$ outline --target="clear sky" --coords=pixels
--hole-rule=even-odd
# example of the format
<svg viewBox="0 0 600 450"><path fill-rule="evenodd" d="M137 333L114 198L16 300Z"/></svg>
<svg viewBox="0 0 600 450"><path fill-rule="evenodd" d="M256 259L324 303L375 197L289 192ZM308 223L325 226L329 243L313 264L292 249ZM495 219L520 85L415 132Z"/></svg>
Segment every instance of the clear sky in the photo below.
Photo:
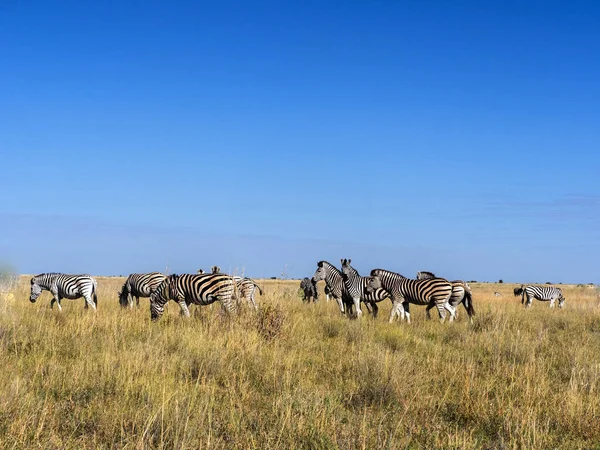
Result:
<svg viewBox="0 0 600 450"><path fill-rule="evenodd" d="M430 270L448 278L514 282L600 282L600 3L593 1L363 1L244 2L62 1L3 0L0 4L0 149L1 153L0 258L23 273L54 271L111 275L154 270L189 272L216 265L256 277L313 275L317 260L350 257L361 274L380 266L412 277L417 270Z"/></svg>

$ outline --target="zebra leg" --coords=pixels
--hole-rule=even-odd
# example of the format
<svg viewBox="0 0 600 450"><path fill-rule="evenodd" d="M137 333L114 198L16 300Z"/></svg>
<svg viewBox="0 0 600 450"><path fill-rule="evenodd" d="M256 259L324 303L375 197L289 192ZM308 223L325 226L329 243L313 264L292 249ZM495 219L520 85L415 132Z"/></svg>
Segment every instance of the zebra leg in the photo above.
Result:
<svg viewBox="0 0 600 450"><path fill-rule="evenodd" d="M392 306L389 319L389 323L393 323L396 316L397 315L402 318L403 321L404 319L404 309L402 305L402 301L400 299L398 300L393 300L392 302Z"/></svg>
<svg viewBox="0 0 600 450"><path fill-rule="evenodd" d="M59 311L62 312L61 299L59 296L56 301L58 306Z"/></svg>
<svg viewBox="0 0 600 450"><path fill-rule="evenodd" d="M374 302L371 304L372 310L373 319L376 319L378 314L378 305Z"/></svg>
<svg viewBox="0 0 600 450"><path fill-rule="evenodd" d="M441 301L437 303L436 302L436 307L437 307L440 318L441 323L445 322L446 312L445 306L446 302L442 303Z"/></svg>
<svg viewBox="0 0 600 450"><path fill-rule="evenodd" d="M96 306L93 301L91 295L87 295L83 297L85 298L86 306L87 307L88 305L91 306L95 313L97 311Z"/></svg>
<svg viewBox="0 0 600 450"><path fill-rule="evenodd" d="M434 303L436 302L432 301L427 305L426 310L426 318L427 320L431 320L431 317L430 310L437 305Z"/></svg>
<svg viewBox="0 0 600 450"><path fill-rule="evenodd" d="M525 304L525 308L529 308L531 306L532 302L532 298L528 295L527 294L527 299Z"/></svg>
<svg viewBox="0 0 600 450"><path fill-rule="evenodd" d="M409 302L405 301L402 304L402 311L403 315L402 320L404 320L404 316L405 316L408 324L411 324L409 306Z"/></svg>
<svg viewBox="0 0 600 450"><path fill-rule="evenodd" d="M135 297L136 301L136 305L139 309L140 304L140 300L139 296L137 296Z"/></svg>
<svg viewBox="0 0 600 450"><path fill-rule="evenodd" d="M554 304L555 300L553 297L551 300L550 298L550 303L549 307L552 308L554 308Z"/></svg>
<svg viewBox="0 0 600 450"><path fill-rule="evenodd" d="M450 317L449 321L452 322L455 320L456 312L455 308L447 302L447 303L444 304L444 308L448 311L450 312Z"/></svg>
<svg viewBox="0 0 600 450"><path fill-rule="evenodd" d="M359 319L361 318L363 313L362 312L360 305L360 297L355 297L357 298L353 298L353 302L355 310L356 318Z"/></svg>
<svg viewBox="0 0 600 450"><path fill-rule="evenodd" d="M134 306L134 302L133 295L130 293L128 293L127 298L128 304L131 310Z"/></svg>
<svg viewBox="0 0 600 450"><path fill-rule="evenodd" d="M183 301L178 301L178 303L180 307L180 315L186 317L190 317L190 313L187 305L184 299Z"/></svg>

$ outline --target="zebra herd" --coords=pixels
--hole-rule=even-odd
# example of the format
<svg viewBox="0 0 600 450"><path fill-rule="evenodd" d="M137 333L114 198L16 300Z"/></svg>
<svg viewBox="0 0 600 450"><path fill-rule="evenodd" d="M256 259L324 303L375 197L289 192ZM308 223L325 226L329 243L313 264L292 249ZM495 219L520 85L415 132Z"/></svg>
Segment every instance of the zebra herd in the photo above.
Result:
<svg viewBox="0 0 600 450"><path fill-rule="evenodd" d="M451 322L457 317L457 307L462 304L471 322L475 313L471 290L468 284L461 280L450 281L425 271L418 272L415 279L409 279L400 274L382 269L373 269L368 276L362 276L351 265L351 259L341 259L341 270L326 261L319 261L313 277L302 279L300 286L308 303L318 300L317 282L324 281L327 302L331 296L335 299L342 314L358 318L362 317L361 303L376 318L380 302L388 298L392 305L389 321L393 322L395 318L410 321L410 304L426 306L426 315L430 319L430 309L436 308L442 323L448 314ZM188 317L190 304L207 305L218 301L226 312L234 312L242 300L256 310L255 292L263 293L259 285L252 278L224 275L218 266L213 266L209 274L200 269L197 274L167 275L157 272L129 275L118 294L119 305L133 309L135 303L138 307L140 297L150 297L151 320L157 320L163 315L166 302L173 300L179 304L181 315ZM34 304L42 291L46 290L52 293L51 309L56 303L61 311L61 299L85 298L85 308L97 309L97 281L89 275L71 275L56 273L44 273L32 277L30 301ZM534 299L550 302L551 308L557 300L560 308L564 307L566 299L559 288L547 286L522 286L514 290L514 296L521 296L521 303L529 307Z"/></svg>
<svg viewBox="0 0 600 450"><path fill-rule="evenodd" d="M351 259L341 259L341 270L326 261L318 261L315 273L311 279L306 278L300 283L306 298L316 298L316 282L325 281L327 291L337 302L341 313L349 316L358 318L362 317L361 302L376 318L378 311L378 303L386 299L390 299L392 306L389 321L392 322L397 317L410 323L410 304L425 305L428 318L431 307L437 307L441 322L445 320L448 311L452 322L455 318L457 305L462 302L471 320L475 313L473 305L470 287L464 281L458 280L450 282L442 278L438 278L431 272L417 272L417 279L409 279L397 273L381 269L373 269L368 277L361 276L355 268L351 266Z"/></svg>
<svg viewBox="0 0 600 450"><path fill-rule="evenodd" d="M255 281L249 278L222 274L218 266L213 266L209 275L200 269L197 274L167 275L157 272L141 274L136 273L129 275L118 294L119 304L123 307L134 308L134 301L139 306L139 297L150 297L151 320L158 320L163 314L165 304L172 299L180 305L181 314L188 317L190 304L207 305L218 301L227 312L234 312L242 298L256 310L255 291L262 295L262 290ZM35 303L42 291L46 290L52 293L51 309L56 302L61 311L61 299L77 299L83 297L85 301L85 308L92 307L95 311L97 307L97 281L89 275L71 275L55 273L45 273L34 276L30 281L31 287L30 302Z"/></svg>

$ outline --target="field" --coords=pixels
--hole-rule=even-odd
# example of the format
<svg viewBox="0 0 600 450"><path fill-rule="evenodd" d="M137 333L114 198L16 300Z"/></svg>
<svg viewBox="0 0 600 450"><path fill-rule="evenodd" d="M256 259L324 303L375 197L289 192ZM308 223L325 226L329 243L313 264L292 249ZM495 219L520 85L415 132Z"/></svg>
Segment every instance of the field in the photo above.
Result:
<svg viewBox="0 0 600 450"><path fill-rule="evenodd" d="M195 309L190 319L179 318L175 302L157 324L149 321L148 299L142 299L140 310L121 310L115 295L123 279L99 278L99 313L83 309L83 300L63 300L63 313L49 309L50 294L45 291L36 304L29 303L28 278L21 277L18 287L0 301L0 448L168 448L273 448L528 448L600 448L600 304L594 288L566 286L567 308L550 310L547 303L535 302L526 312L508 284L472 284L477 315L471 326L461 306L459 322L440 324L438 320L426 321L424 307L411 307L413 324L388 324L389 301L382 306L379 317L350 321L341 317L334 302L303 305L297 292L298 281L260 281L266 294L257 298L262 309L259 315L246 310L234 317L223 315L217 305ZM504 297L493 297L494 290Z"/></svg>

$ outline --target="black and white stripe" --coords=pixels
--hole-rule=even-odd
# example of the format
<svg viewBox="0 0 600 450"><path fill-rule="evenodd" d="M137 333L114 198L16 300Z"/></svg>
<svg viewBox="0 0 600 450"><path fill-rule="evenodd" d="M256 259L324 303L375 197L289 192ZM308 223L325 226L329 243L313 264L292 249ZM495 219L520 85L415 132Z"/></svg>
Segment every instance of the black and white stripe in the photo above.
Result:
<svg viewBox="0 0 600 450"><path fill-rule="evenodd" d="M319 261L313 279L316 282L324 280L326 284L326 288L329 292L329 293L336 301L342 314L346 314L351 315L353 303L352 298L347 293L344 283L342 273L332 264L326 261Z"/></svg>
<svg viewBox="0 0 600 450"><path fill-rule="evenodd" d="M300 288L303 293L303 301L308 301L308 303L312 302L316 302L318 299L318 295L317 282L313 279L306 277L300 282Z"/></svg>
<svg viewBox="0 0 600 450"><path fill-rule="evenodd" d="M541 286L529 285L524 288L522 284L520 288L515 288L514 292L515 296L521 295L521 302L524 303L526 308L532 304L533 299L536 299L540 301L550 301L550 308L554 308L554 304L558 299L558 307L562 308L565 304L566 299L563 295L562 290L559 288L548 286Z"/></svg>
<svg viewBox="0 0 600 450"><path fill-rule="evenodd" d="M152 273L139 274L135 273L130 275L124 283L119 293L119 302L122 307L128 307L133 308L135 297L136 304L139 308L139 297L149 297L164 280L167 276L158 272L150 272Z"/></svg>
<svg viewBox="0 0 600 450"><path fill-rule="evenodd" d="M451 283L453 288L451 297L449 303L455 309L462 303L468 315L471 323L475 314L470 286L465 282L461 280L454 280L449 282ZM434 273L426 271L417 272L417 280L438 278ZM427 318L430 318L430 310L436 305L430 304L426 309ZM458 316L457 311L455 311L457 318Z"/></svg>
<svg viewBox="0 0 600 450"><path fill-rule="evenodd" d="M174 274L166 277L165 279L150 296L150 308L152 320L158 320L164 312L164 305L170 300L175 300L180 306L182 315L189 317L188 304L207 305L218 301L226 311L231 312L236 311L237 305L234 296L235 284L233 278L223 274L184 274L180 275Z"/></svg>
<svg viewBox="0 0 600 450"><path fill-rule="evenodd" d="M263 292L259 285L252 279L247 277L234 276L232 277L236 285L238 293L237 297L241 302L241 299L246 299L248 306L252 306L256 311L258 308L255 299L255 293L257 289L262 297ZM211 267L211 274L221 274L221 268L215 265Z"/></svg>
<svg viewBox="0 0 600 450"><path fill-rule="evenodd" d="M232 276L233 279L239 292L239 299L246 299L247 306L252 306L256 311L258 308L255 299L255 293L257 289L262 297L263 292L259 285L252 279L246 277Z"/></svg>
<svg viewBox="0 0 600 450"><path fill-rule="evenodd" d="M393 304L389 320L392 322L397 314L403 320L405 313L410 324L410 314L408 308L409 303L420 305L428 305L432 303L437 307L442 323L445 319L446 311L450 312L450 320L454 321L455 310L449 303L452 292L452 287L451 283L444 279L439 278L420 280L414 280L408 279L397 273L381 269L373 269L370 274L368 286L369 290L384 288L392 299Z"/></svg>
<svg viewBox="0 0 600 450"><path fill-rule="evenodd" d="M77 299L83 297L85 300L85 308L91 307L96 311L97 303L97 283L95 279L88 275L72 275L56 273L44 273L32 277L31 282L31 288L30 301L34 304L43 290L51 291L53 298L50 304L52 309L56 301L58 305L59 310L62 310L61 301L63 298L70 299Z"/></svg>
<svg viewBox="0 0 600 450"><path fill-rule="evenodd" d="M371 306L373 317L376 318L378 311L378 307L377 303L387 298L390 298L389 294L383 289L367 290L369 279L369 277L361 277L357 270L351 266L351 259L341 259L342 267L341 271L343 275L344 283L349 296L352 298L358 316L360 317L362 313L360 309L360 301L363 301L367 305Z"/></svg>

